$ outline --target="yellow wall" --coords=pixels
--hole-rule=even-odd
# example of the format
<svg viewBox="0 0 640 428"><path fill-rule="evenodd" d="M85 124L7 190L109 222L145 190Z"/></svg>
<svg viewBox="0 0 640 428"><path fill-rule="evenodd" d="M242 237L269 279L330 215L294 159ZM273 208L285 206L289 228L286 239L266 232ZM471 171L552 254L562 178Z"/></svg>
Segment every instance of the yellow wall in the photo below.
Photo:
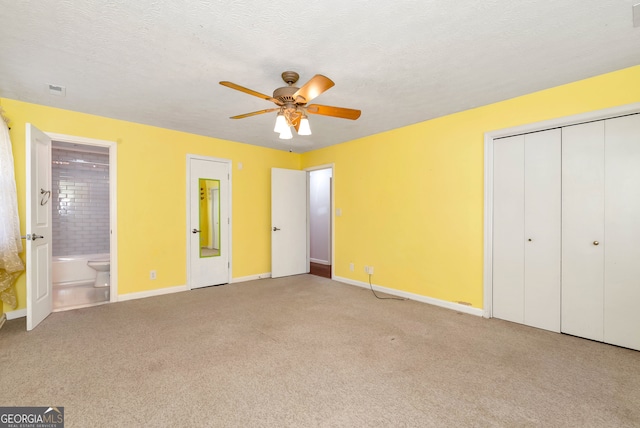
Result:
<svg viewBox="0 0 640 428"><path fill-rule="evenodd" d="M15 164L21 227L21 233L25 235L25 123L30 122L43 131L118 142L117 176L118 208L118 279L119 295L186 284L186 154L190 153L232 160L233 278L270 272L270 171L272 167L300 169L300 155L233 142L96 116L79 113L1 98L0 102L11 121L11 136ZM16 286L19 300L18 309L26 308L25 275L21 275ZM157 270L157 280L150 280L148 272L153 269ZM237 168L237 162L243 162L243 170Z"/></svg>
<svg viewBox="0 0 640 428"><path fill-rule="evenodd" d="M300 155L4 99L0 100L12 122L11 138L13 142L21 221L25 214L24 124L29 121L44 131L118 141L118 188L119 290L121 294L186 284L186 209L185 182L187 153L233 159L233 277L241 277L270 271L270 167L295 169L334 163L335 207L343 210L335 225L335 271L337 276L365 282L364 264L374 266L373 283L443 300L467 302L478 308L482 307L483 221L483 145L486 132L640 101L640 65L615 72L466 111ZM18 280L19 309L25 307L25 275ZM150 269L157 269L158 280L149 280ZM355 263L355 272L349 270L349 262ZM243 170L237 170L237 161L244 164Z"/></svg>
<svg viewBox="0 0 640 428"><path fill-rule="evenodd" d="M406 127L303 154L302 168L334 162L335 207L342 209L342 216L335 219L335 272L337 276L365 282L364 265L374 266L373 282L379 285L448 301L467 302L478 308L482 308L483 252L483 153L485 132L627 104L640 102L640 66L630 68L428 121ZM355 272L349 270L349 262L355 263Z"/></svg>

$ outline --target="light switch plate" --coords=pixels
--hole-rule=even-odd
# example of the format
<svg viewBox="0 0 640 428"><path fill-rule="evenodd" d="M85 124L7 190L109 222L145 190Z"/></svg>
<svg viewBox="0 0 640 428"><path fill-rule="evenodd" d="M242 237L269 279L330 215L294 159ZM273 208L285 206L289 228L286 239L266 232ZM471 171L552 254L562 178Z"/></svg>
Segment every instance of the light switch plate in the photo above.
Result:
<svg viewBox="0 0 640 428"><path fill-rule="evenodd" d="M640 27L640 2L635 4L634 4L632 8L633 10L633 26L636 27Z"/></svg>

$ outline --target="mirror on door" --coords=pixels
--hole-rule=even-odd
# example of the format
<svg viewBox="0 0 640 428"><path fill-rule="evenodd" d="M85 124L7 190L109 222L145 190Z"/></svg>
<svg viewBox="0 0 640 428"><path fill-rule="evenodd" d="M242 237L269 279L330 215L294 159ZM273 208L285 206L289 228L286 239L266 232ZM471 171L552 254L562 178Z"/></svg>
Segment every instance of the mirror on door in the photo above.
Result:
<svg viewBox="0 0 640 428"><path fill-rule="evenodd" d="M200 247L200 258L220 256L221 251L220 244L220 180L199 178L199 194L200 198L199 213Z"/></svg>

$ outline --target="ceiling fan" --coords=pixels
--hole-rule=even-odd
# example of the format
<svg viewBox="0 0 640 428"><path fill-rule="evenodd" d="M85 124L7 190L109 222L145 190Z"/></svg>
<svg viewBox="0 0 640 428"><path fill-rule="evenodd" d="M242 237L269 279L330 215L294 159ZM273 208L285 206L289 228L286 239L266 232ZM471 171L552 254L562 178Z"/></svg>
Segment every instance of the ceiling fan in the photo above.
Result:
<svg viewBox="0 0 640 428"><path fill-rule="evenodd" d="M280 134L280 139L291 139L292 135L290 127L294 127L299 135L311 135L307 114L316 114L353 120L359 119L361 110L307 103L335 85L334 81L318 73L300 88L293 85L299 80L299 73L292 71L286 71L281 74L283 80L288 86L277 88L273 93L272 97L227 81L218 82L222 85L275 103L277 107L234 116L230 119L239 119L270 112L278 111L274 131Z"/></svg>

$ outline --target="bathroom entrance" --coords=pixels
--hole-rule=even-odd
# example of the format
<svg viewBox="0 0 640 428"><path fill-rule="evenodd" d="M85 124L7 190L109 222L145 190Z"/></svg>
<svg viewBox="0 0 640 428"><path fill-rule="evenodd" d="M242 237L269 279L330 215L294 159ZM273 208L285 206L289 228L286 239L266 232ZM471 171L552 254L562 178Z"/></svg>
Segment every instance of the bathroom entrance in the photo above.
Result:
<svg viewBox="0 0 640 428"><path fill-rule="evenodd" d="M52 311L65 310L97 305L113 301L117 298L116 263L116 194L116 143L112 142L51 133L44 133L28 123L27 128L27 232L27 281L27 330L32 329Z"/></svg>

